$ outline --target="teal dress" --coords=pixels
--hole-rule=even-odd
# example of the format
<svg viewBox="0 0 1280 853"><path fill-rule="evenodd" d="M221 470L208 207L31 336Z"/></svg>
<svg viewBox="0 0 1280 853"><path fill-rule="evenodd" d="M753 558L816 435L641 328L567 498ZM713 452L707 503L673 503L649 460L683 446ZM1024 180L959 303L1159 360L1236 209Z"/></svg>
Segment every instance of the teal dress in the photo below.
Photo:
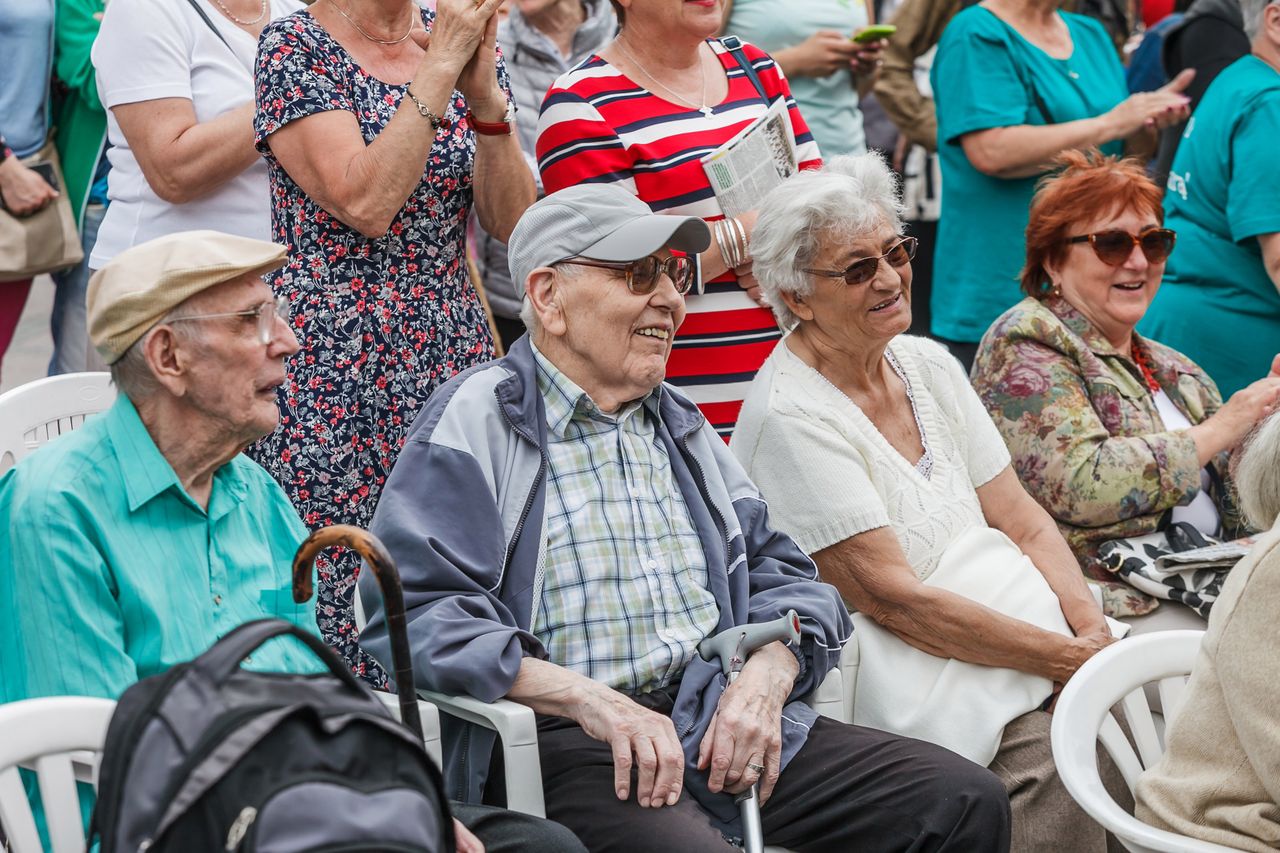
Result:
<svg viewBox="0 0 1280 853"><path fill-rule="evenodd" d="M1178 244L1168 263L1162 286L1140 327L1142 333L1180 351L1199 363L1216 382L1224 398L1268 373L1272 359L1280 349L1280 293L1266 272L1257 236L1280 231L1280 72L1252 55L1237 60L1214 80L1187 126L1172 167L1165 197L1166 225L1178 232Z"/></svg>
<svg viewBox="0 0 1280 853"><path fill-rule="evenodd" d="M800 43L818 30L832 30L850 35L869 23L865 0L736 0L724 30L726 34L736 35L771 54ZM823 78L801 77L788 78L792 93L824 158L845 154L860 154L866 151L862 114L859 109L858 93L850 70L846 68Z"/></svg>
<svg viewBox="0 0 1280 853"><path fill-rule="evenodd" d="M1080 15L1058 12L1069 28L1074 47L1071 58L1058 61L1033 45L995 15L979 5L960 12L947 27L939 43L931 74L937 112L943 198L936 250L932 301L933 333L957 342L976 342L999 315L1021 299L1018 278L1025 259L1025 233L1030 203L1039 176L1007 180L984 175L971 165L959 140L964 134L999 127L1063 123L1102 115L1128 96L1123 70L1109 36L1099 23ZM1102 146L1106 154L1122 154L1122 141Z"/></svg>

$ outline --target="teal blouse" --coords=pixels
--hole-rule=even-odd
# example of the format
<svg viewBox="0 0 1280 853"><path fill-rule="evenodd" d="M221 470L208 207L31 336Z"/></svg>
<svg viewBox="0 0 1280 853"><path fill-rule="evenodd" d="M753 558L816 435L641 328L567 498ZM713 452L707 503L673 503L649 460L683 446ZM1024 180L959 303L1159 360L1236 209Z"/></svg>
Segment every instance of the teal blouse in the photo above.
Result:
<svg viewBox="0 0 1280 853"><path fill-rule="evenodd" d="M938 120L943 199L936 249L931 310L934 334L956 341L976 342L995 319L1022 298L1017 280L1025 259L1025 232L1030 202L1039 176L1015 179L995 178L977 171L968 160L959 139L967 133L999 127L1063 123L1103 115L1127 96L1124 73L1109 36L1095 20L1061 11L1075 47L1069 60L1053 59L988 10L977 5L958 13L943 33L931 71ZM1102 147L1107 154L1122 154L1123 143L1117 140Z"/></svg>
<svg viewBox="0 0 1280 853"><path fill-rule="evenodd" d="M850 35L869 23L864 0L735 0L724 33L738 36L771 54L800 43L818 30L832 30ZM864 153L866 149L862 115L859 109L858 93L850 70L846 68L823 78L801 77L788 78L792 93L825 159L842 154Z"/></svg>
<svg viewBox="0 0 1280 853"><path fill-rule="evenodd" d="M1178 244L1168 263L1162 286L1140 327L1143 334L1182 351L1206 369L1225 398L1268 373L1272 359L1280 349L1280 292L1267 273L1257 237L1280 230L1280 72L1254 56L1243 57L1223 71L1212 83L1187 126L1172 167L1165 197L1166 225L1178 232Z"/></svg>

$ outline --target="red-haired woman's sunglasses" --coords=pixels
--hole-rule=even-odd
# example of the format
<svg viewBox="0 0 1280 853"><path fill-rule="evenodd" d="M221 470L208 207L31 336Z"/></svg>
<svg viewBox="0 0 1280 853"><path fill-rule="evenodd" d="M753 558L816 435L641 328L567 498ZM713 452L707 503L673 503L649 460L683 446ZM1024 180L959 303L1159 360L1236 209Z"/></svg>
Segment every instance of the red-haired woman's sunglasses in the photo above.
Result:
<svg viewBox="0 0 1280 853"><path fill-rule="evenodd" d="M1135 235L1123 230L1109 230L1068 238L1067 243L1089 243L1097 257L1104 263L1113 266L1122 266L1130 256L1135 246L1139 247L1149 263L1156 264L1165 262L1172 252L1176 242L1176 233L1172 230L1164 228L1152 228Z"/></svg>

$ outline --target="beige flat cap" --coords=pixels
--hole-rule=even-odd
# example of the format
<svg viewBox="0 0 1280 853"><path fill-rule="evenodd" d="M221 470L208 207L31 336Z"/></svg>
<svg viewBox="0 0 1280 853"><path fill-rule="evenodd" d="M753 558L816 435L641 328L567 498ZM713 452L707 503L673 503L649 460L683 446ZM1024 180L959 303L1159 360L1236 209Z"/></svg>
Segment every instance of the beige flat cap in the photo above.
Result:
<svg viewBox="0 0 1280 853"><path fill-rule="evenodd" d="M87 319L90 339L108 365L118 361L129 347L138 340L169 311L189 298L213 286L251 273L261 275L284 265L287 249L279 244L208 230L173 233L144 243L120 253L92 276L87 291Z"/></svg>

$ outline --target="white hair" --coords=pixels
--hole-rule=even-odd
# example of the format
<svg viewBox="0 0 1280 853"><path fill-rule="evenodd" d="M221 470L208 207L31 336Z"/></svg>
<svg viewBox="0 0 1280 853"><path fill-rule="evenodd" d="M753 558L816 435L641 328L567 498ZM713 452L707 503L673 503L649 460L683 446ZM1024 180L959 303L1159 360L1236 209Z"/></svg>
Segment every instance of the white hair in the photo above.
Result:
<svg viewBox="0 0 1280 853"><path fill-rule="evenodd" d="M144 343L156 326L171 323L185 315L199 313L190 307L197 304L201 294L197 294L169 311L130 346L120 358L109 366L112 381L121 393L135 403L154 395L161 387L153 373L144 351ZM198 346L204 343L204 332L200 323L176 323L173 327L175 335Z"/></svg>
<svg viewBox="0 0 1280 853"><path fill-rule="evenodd" d="M1261 29L1263 16L1266 7L1280 0L1240 0L1240 4L1244 30L1246 35L1251 42L1255 39Z"/></svg>
<svg viewBox="0 0 1280 853"><path fill-rule="evenodd" d="M838 156L818 170L801 171L765 195L751 240L753 272L782 329L791 329L798 321L781 296L785 293L803 297L811 294L815 284L803 268L811 266L828 232L840 232L843 238L855 238L887 225L900 234L903 229L897 179L880 153Z"/></svg>
<svg viewBox="0 0 1280 853"><path fill-rule="evenodd" d="M1261 530L1271 529L1280 515L1280 412L1270 416L1254 430L1239 453L1240 457L1234 468L1234 481L1240 507L1246 519L1252 527Z"/></svg>

